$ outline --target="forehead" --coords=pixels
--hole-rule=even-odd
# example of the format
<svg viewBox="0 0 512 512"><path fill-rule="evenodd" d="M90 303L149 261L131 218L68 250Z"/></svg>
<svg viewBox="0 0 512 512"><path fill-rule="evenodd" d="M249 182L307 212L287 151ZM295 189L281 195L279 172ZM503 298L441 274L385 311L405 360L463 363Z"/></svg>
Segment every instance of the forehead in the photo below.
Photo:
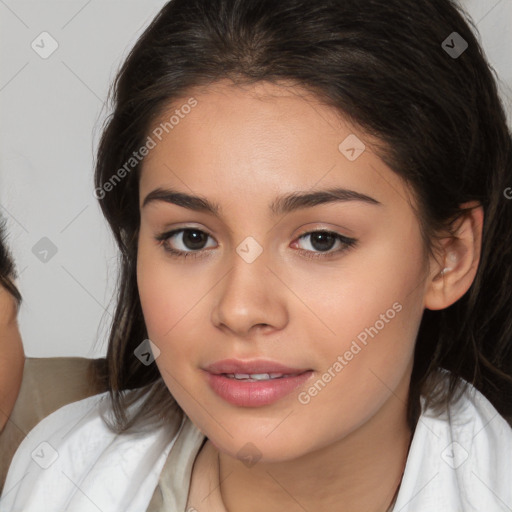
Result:
<svg viewBox="0 0 512 512"><path fill-rule="evenodd" d="M308 190L341 187L354 190L374 197L383 203L407 198L408 190L402 180L383 163L373 150L373 140L346 119L334 108L326 105L305 89L287 84L280 85L263 82L241 86L225 81L205 87L190 89L187 94L174 100L153 124L149 132L156 144L143 161L140 186L141 197L157 187L170 186L189 192L193 190L210 196L229 197L269 193L274 196L279 191ZM363 151L354 158L352 148Z"/></svg>

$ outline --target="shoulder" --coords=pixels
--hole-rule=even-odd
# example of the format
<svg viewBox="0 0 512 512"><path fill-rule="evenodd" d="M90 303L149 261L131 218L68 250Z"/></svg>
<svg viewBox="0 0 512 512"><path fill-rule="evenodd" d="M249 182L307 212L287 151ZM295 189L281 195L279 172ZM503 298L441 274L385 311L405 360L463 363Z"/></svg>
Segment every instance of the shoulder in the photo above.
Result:
<svg viewBox="0 0 512 512"><path fill-rule="evenodd" d="M512 509L512 464L512 428L486 397L468 383L467 390L461 398L460 403L451 407L448 422L449 444L444 453L445 460L453 462L446 464L456 474L464 510L485 511L491 512Z"/></svg>
<svg viewBox="0 0 512 512"><path fill-rule="evenodd" d="M397 510L420 512L451 512L455 511L474 512L496 512L512 507L512 490L510 486L512 479L512 428L486 397L468 383L467 388L458 401L450 405L443 414L437 414L429 409L423 410L414 433L401 487L395 508Z"/></svg>
<svg viewBox="0 0 512 512"><path fill-rule="evenodd" d="M463 490L462 494L468 510L495 510L512 509L512 463L512 428L505 418L501 415L486 397L472 386L468 385L467 391L462 397L460 405L453 406L449 420L449 430L453 444L454 464Z"/></svg>
<svg viewBox="0 0 512 512"><path fill-rule="evenodd" d="M171 429L163 427L130 433L117 434L109 429L102 417L102 412L108 411L109 395L105 392L64 406L42 420L30 431L17 450L11 463L0 502L2 511L23 510L29 512L43 510L58 510L68 507L77 511L100 510L124 511L145 510L144 505L150 497L175 436L171 434Z"/></svg>
<svg viewBox="0 0 512 512"><path fill-rule="evenodd" d="M424 421L438 432L440 436L448 435L455 446L453 452L455 459L453 464L462 467L466 460L470 462L467 467L471 467L474 474L488 472L493 468L498 468L511 475L510 460L512 456L512 427L485 396L468 382L466 388L458 401L449 405L445 414L437 416L430 411L425 411L422 416ZM496 479L497 485L502 479Z"/></svg>

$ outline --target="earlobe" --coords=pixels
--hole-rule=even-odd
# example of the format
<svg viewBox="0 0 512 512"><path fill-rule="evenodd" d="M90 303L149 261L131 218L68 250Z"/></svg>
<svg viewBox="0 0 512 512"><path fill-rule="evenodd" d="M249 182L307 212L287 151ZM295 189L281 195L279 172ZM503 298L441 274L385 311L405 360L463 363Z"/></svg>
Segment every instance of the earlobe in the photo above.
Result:
<svg viewBox="0 0 512 512"><path fill-rule="evenodd" d="M425 296L425 308L433 310L445 309L454 303L467 292L474 280L480 259L483 219L483 209L478 203L472 202L461 206L472 208L460 223L451 237L444 242L441 264L436 260L431 261L431 274Z"/></svg>

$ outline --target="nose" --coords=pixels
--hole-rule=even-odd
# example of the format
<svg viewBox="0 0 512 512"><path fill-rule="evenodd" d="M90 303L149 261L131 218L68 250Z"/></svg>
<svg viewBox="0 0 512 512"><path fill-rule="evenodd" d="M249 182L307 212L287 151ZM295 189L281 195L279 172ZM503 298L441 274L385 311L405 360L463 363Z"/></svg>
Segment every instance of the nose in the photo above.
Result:
<svg viewBox="0 0 512 512"><path fill-rule="evenodd" d="M231 331L238 338L249 338L256 332L269 333L274 330L282 330L288 322L288 314L286 306L286 287L275 274L275 270L269 268L265 251L255 260L249 264L235 252L232 262L232 267L217 286L217 296L211 317L213 324L218 328Z"/></svg>

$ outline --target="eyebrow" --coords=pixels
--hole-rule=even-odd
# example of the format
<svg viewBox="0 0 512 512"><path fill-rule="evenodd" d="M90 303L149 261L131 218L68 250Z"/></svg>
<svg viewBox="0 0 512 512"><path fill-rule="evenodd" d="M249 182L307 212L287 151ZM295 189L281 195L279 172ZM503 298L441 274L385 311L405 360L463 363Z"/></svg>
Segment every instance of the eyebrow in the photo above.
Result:
<svg viewBox="0 0 512 512"><path fill-rule="evenodd" d="M357 201L372 205L382 206L382 203L372 197L353 190L341 188L332 188L313 192L296 192L277 197L270 205L270 212L275 216L292 212L296 210L313 207L317 205L338 202L342 202ZM221 213L221 208L217 203L211 202L205 197L191 195L171 189L157 188L148 194L143 201L142 208L153 202L160 202L170 203L195 211L209 213L219 217Z"/></svg>

